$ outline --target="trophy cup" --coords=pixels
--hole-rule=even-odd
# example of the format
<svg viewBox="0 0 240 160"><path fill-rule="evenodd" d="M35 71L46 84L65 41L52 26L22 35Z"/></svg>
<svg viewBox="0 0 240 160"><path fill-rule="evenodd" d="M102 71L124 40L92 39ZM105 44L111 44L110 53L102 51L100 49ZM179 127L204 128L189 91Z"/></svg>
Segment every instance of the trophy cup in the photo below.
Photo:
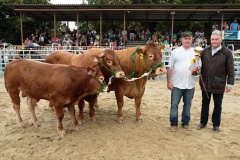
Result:
<svg viewBox="0 0 240 160"><path fill-rule="evenodd" d="M203 50L202 46L201 48L201 43L199 43L199 45L194 49L195 53L195 58L193 66L194 67L192 71L192 75L198 75L198 70L197 72L196 68L199 64L199 60L202 52Z"/></svg>

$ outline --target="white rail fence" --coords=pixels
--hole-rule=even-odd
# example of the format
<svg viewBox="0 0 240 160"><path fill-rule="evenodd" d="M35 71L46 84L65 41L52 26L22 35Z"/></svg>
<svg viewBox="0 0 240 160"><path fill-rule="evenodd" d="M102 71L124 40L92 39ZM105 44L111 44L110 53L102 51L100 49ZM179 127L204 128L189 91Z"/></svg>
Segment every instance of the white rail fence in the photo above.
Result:
<svg viewBox="0 0 240 160"><path fill-rule="evenodd" d="M28 59L33 59L37 61L44 61L46 56L47 56L56 51L57 51L57 48L56 48L48 47L50 48L45 48L42 50L17 50L13 48L4 48L0 49L0 78L2 78L4 74L4 69L7 64L18 57L20 57ZM231 53L233 53L235 68L235 78L236 80L240 80L240 51L238 52L234 51ZM163 53L163 60L164 66L168 67L169 65L169 60L171 55L172 49L170 48L166 48ZM75 54L82 54L88 50L64 50L70 52L71 52ZM166 80L166 75L162 75L157 77L157 80Z"/></svg>

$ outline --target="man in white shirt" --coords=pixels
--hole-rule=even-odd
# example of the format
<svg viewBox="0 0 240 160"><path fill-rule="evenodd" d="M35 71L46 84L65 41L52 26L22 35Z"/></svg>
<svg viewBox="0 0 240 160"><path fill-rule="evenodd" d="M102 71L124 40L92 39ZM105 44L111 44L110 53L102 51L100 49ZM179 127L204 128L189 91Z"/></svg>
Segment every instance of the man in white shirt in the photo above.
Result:
<svg viewBox="0 0 240 160"><path fill-rule="evenodd" d="M194 94L195 88L195 80L193 75L192 74L191 70L189 70L190 65L191 65L193 60L195 57L195 52L193 48L191 48L192 43L193 39L193 34L189 31L185 31L182 35L182 46L173 50L173 51L170 58L170 66L167 70L167 86L170 91L171 89L171 100L170 119L171 131L177 131L178 121L178 106L181 99L183 96L183 103L182 117L181 122L182 120L182 126L184 129L188 129L189 125L190 117L190 112L192 100Z"/></svg>

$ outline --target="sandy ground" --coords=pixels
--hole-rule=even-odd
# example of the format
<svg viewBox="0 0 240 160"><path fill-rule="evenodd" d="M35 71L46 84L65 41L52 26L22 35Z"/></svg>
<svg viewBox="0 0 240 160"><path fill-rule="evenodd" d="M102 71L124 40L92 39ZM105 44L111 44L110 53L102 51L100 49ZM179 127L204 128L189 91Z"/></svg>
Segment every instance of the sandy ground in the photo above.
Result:
<svg viewBox="0 0 240 160"><path fill-rule="evenodd" d="M178 132L169 132L170 91L166 87L166 81L148 81L145 94L142 101L142 110L144 122L135 122L135 115L134 100L125 98L125 105L123 109L124 117L124 122L120 125L116 120L116 113L117 109L115 97L113 92L107 93L101 93L99 97L99 108L96 112L97 118L96 122L90 120L88 116L88 106L84 110L86 124L81 125L79 133L73 129L69 115L66 111L63 122L67 135L63 138L58 135L56 129L56 120L55 113L46 109L47 101L41 100L35 110L41 126L38 128L32 125L30 115L26 103L26 99L22 99L21 114L26 128L18 128L16 121L16 116L14 111L8 94L5 89L3 79L0 77L0 105L1 109L0 120L0 160L43 160L54 159L58 160L62 159L67 160L75 159L88 160L186 160L240 160L240 109L239 105L240 95L240 82L236 82L232 91L224 96L222 117L221 132L217 133L212 131L211 117L206 129L200 130L194 129L199 122L201 106L201 92L197 83L191 111L191 116L190 129L188 130L178 127ZM179 107L179 124L181 119L182 102ZM211 102L210 117L212 113L213 105Z"/></svg>

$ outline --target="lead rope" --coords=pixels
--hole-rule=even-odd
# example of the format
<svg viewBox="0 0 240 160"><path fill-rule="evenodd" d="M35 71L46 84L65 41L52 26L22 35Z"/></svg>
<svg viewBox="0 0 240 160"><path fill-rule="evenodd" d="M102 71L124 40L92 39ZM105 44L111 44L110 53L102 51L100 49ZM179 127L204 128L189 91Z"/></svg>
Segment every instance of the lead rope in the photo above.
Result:
<svg viewBox="0 0 240 160"><path fill-rule="evenodd" d="M100 64L106 69L111 72L112 76L109 78L109 82L106 86L105 92L106 91L108 90L108 87L111 83L112 78L115 78L115 74L114 76L115 71L122 70L121 68L118 68L114 70L109 69L107 66L102 63Z"/></svg>

